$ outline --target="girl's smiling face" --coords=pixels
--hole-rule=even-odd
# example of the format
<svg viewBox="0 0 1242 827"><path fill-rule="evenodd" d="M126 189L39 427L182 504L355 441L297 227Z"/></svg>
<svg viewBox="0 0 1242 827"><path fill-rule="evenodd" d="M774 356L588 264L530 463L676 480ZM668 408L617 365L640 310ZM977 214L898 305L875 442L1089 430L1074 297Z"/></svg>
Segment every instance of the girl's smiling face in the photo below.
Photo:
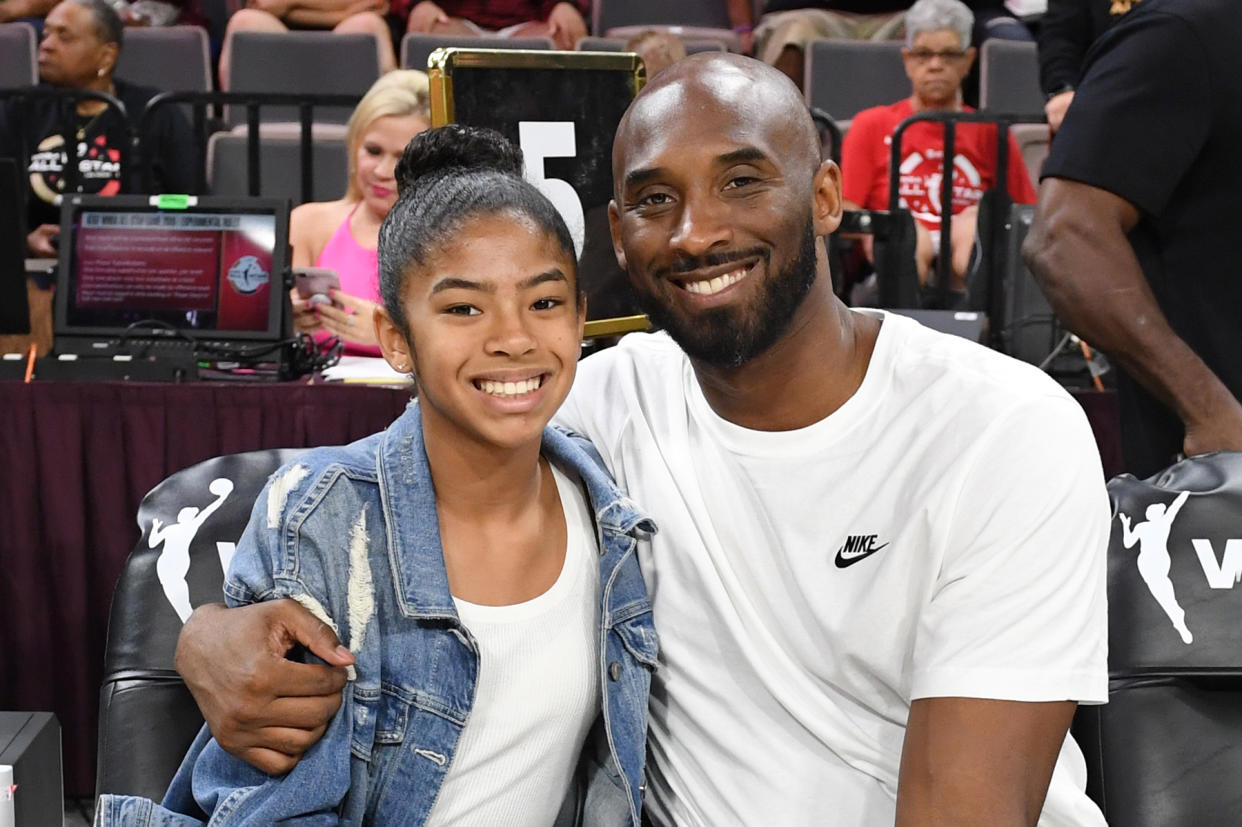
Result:
<svg viewBox="0 0 1242 827"><path fill-rule="evenodd" d="M585 302L579 300L576 269L572 255L533 221L518 212L504 211L471 217L420 266L413 266L406 280L403 303L409 330L408 341L384 314L380 320L380 340L386 358L398 371L412 367L417 378L425 428L496 447L513 448L540 440L543 429L569 392L575 373L585 318Z"/></svg>

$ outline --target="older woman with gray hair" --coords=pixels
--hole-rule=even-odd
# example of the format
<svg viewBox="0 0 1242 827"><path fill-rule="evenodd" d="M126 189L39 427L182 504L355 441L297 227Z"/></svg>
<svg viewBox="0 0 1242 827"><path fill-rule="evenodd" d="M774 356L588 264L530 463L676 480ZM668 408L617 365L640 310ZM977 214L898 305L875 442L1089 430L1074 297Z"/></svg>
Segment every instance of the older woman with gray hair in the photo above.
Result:
<svg viewBox="0 0 1242 827"><path fill-rule="evenodd" d="M889 209L891 138L896 127L909 116L921 111L974 111L963 102L962 83L974 62L976 51L969 43L975 15L959 0L918 0L905 16L906 45L901 54L912 89L910 96L893 104L865 109L855 117L844 140L842 153L843 193L848 209ZM917 232L916 265L921 283L928 284L940 242L942 207L940 200L944 149L943 126L924 121L910 126L903 134L899 167L900 206L913 212ZM960 124L956 131L952 174L953 188L951 232L952 289L963 292L974 248L978 204L984 192L995 187L997 135L994 124ZM1010 135L1007 174L1009 196L1015 203L1034 203L1037 194L1016 143Z"/></svg>

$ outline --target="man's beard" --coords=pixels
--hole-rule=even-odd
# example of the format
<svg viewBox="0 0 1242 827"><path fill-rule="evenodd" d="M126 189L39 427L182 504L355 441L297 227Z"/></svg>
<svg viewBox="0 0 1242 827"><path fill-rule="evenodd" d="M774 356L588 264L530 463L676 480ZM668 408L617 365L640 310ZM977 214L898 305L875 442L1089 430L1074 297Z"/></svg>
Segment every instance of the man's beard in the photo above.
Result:
<svg viewBox="0 0 1242 827"><path fill-rule="evenodd" d="M664 329L692 359L720 368L737 368L765 352L786 332L796 312L809 292L817 276L816 239L812 223L808 216L797 258L778 273L770 273L761 293L749 305L714 308L695 314L692 319L682 316L653 291L634 286L639 302L656 327ZM680 260L673 269L686 271L714 266L742 256L729 256L723 261L710 257ZM682 289L669 286L670 290Z"/></svg>

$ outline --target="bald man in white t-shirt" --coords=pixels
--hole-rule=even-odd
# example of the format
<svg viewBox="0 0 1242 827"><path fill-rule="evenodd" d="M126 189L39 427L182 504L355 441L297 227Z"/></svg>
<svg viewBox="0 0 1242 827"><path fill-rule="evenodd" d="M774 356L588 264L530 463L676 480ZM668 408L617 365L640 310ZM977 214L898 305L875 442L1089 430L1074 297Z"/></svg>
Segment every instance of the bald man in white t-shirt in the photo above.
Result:
<svg viewBox="0 0 1242 827"><path fill-rule="evenodd" d="M1029 366L890 314L850 311L834 296L821 241L841 220L840 174L835 164L820 161L816 133L793 86L773 69L746 57L695 55L672 66L642 92L621 122L614 149L615 198L610 213L615 250L660 333L636 335L585 362L559 420L592 438L615 476L658 522L661 531L639 548L663 645L650 705L647 813L656 824L1097 825L1104 819L1083 792L1083 757L1066 733L1077 702L1102 703L1107 695L1104 559L1110 516L1098 457L1083 411L1053 381ZM286 603L246 609L199 608L182 634L178 662L222 745L254 762L292 762L334 707L335 675L295 684L278 664L282 639L301 639L331 662L333 641ZM266 662L221 663L272 639Z"/></svg>

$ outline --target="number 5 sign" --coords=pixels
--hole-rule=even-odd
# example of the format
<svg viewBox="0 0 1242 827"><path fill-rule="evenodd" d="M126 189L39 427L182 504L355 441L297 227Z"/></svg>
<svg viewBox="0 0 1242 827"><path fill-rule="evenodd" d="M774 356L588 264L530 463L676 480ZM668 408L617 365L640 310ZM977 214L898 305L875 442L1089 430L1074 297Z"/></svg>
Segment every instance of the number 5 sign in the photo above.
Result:
<svg viewBox="0 0 1242 827"><path fill-rule="evenodd" d="M548 197L565 219L580 258L579 280L588 298L587 337L610 335L647 326L625 274L616 262L608 226L607 207L613 193L611 157L613 138L621 117L645 80L645 70L635 54L467 49L435 50L429 59L433 126L452 122L494 128L523 149L526 177Z"/></svg>
<svg viewBox="0 0 1242 827"><path fill-rule="evenodd" d="M519 144L525 158L525 177L544 193L562 215L569 229L578 256L582 255L585 236L585 223L583 206L577 191L566 181L556 178L545 177L544 159L555 157L574 158L576 154L574 123L570 121L554 122L519 122Z"/></svg>

